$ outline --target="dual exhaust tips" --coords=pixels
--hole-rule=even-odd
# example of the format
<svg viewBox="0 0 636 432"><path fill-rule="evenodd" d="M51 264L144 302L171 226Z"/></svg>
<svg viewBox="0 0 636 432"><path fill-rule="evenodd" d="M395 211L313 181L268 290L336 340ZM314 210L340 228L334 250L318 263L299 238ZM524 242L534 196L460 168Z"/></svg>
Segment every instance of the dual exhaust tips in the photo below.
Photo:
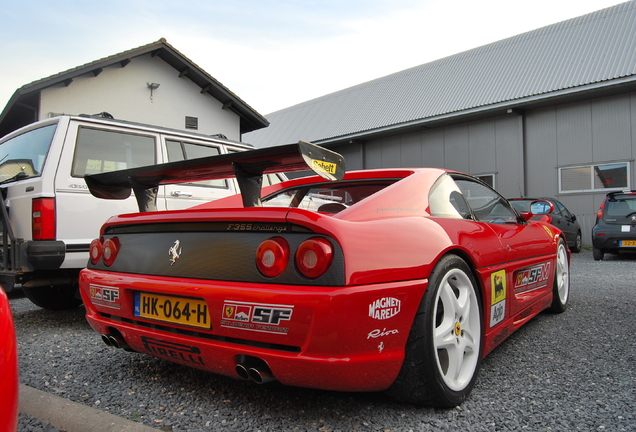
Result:
<svg viewBox="0 0 636 432"><path fill-rule="evenodd" d="M245 356L241 355L237 364L236 365L235 370L240 377L245 380L250 380L258 384L265 384L276 380L265 361L255 357Z"/></svg>
<svg viewBox="0 0 636 432"><path fill-rule="evenodd" d="M102 340L107 346L111 346L115 348L122 349L129 351L133 351L128 345L122 335L118 332L111 332L113 333L101 335Z"/></svg>

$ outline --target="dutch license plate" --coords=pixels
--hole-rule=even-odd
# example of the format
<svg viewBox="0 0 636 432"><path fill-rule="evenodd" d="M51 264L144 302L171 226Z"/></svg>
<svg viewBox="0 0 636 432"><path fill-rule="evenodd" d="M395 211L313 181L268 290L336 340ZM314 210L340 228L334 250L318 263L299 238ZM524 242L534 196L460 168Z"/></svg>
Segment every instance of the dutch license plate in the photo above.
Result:
<svg viewBox="0 0 636 432"><path fill-rule="evenodd" d="M622 240L621 242L621 246L624 247L636 247L636 240Z"/></svg>
<svg viewBox="0 0 636 432"><path fill-rule="evenodd" d="M142 292L135 292L134 297L134 315L140 317L149 318L162 321L210 329L210 318L207 305L204 300L146 293Z"/></svg>

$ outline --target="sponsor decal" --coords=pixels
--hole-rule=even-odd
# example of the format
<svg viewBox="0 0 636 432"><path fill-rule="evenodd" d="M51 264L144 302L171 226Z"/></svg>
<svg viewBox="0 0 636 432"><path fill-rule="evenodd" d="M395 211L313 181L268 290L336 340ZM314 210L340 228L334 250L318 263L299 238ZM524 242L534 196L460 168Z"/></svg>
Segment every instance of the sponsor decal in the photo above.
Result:
<svg viewBox="0 0 636 432"><path fill-rule="evenodd" d="M250 231L275 232L280 233L289 231L289 226L285 224L279 224L257 223L228 223L226 230L229 231Z"/></svg>
<svg viewBox="0 0 636 432"><path fill-rule="evenodd" d="M169 250L168 252L170 256L170 259L171 265L174 265L177 260L179 259L182 252L182 248L180 245L180 241L177 239L174 244Z"/></svg>
<svg viewBox="0 0 636 432"><path fill-rule="evenodd" d="M313 169L319 171L334 175L336 174L336 168L338 166L334 163L319 160L311 159Z"/></svg>
<svg viewBox="0 0 636 432"><path fill-rule="evenodd" d="M279 334L288 334L289 328L282 325L291 320L293 311L293 306L285 305L276 305L241 302L227 301L224 303L221 324L222 327L240 329L261 332Z"/></svg>
<svg viewBox="0 0 636 432"><path fill-rule="evenodd" d="M94 304L116 309L120 309L119 298L119 288L99 285L93 284L89 284L89 290L91 301Z"/></svg>
<svg viewBox="0 0 636 432"><path fill-rule="evenodd" d="M142 336L141 339L147 351L153 355L163 357L171 360L175 360L198 365L206 365L200 354L202 353L198 347L190 346L171 342L167 342L157 339Z"/></svg>
<svg viewBox="0 0 636 432"><path fill-rule="evenodd" d="M514 293L518 294L546 287L550 277L551 262L546 262L541 264L520 270L516 274L514 278L515 283L514 286Z"/></svg>
<svg viewBox="0 0 636 432"><path fill-rule="evenodd" d="M554 238L554 236L551 230L547 226L543 225L543 227L546 232L550 238Z"/></svg>
<svg viewBox="0 0 636 432"><path fill-rule="evenodd" d="M368 333L367 339L374 338L376 338L386 336L397 334L400 332L396 329L388 330L385 328L383 330L377 329L374 330Z"/></svg>
<svg viewBox="0 0 636 432"><path fill-rule="evenodd" d="M491 274L491 305L490 328L503 321L505 315L506 293L506 270L501 270Z"/></svg>
<svg viewBox="0 0 636 432"><path fill-rule="evenodd" d="M504 340L509 336L510 332L507 326L502 331L493 338L493 344L496 345L500 344Z"/></svg>
<svg viewBox="0 0 636 432"><path fill-rule="evenodd" d="M383 297L372 302L369 306L369 316L374 319L383 320L391 318L399 314L401 307L401 302L399 299L391 297Z"/></svg>

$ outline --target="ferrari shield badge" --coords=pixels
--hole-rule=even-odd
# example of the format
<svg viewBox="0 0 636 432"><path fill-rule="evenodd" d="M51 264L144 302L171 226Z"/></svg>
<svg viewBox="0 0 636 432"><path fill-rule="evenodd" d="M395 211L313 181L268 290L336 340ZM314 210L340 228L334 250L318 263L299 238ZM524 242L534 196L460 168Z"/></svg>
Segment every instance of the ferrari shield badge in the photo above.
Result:
<svg viewBox="0 0 636 432"><path fill-rule="evenodd" d="M182 252L182 248L180 245L180 241L177 239L174 244L169 250L170 260L172 266L179 258Z"/></svg>

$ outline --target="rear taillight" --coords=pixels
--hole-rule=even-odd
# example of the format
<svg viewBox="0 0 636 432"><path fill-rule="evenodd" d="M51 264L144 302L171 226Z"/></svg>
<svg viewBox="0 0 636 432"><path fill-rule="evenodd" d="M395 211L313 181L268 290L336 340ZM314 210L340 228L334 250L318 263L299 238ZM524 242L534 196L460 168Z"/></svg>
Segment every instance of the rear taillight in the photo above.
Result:
<svg viewBox="0 0 636 432"><path fill-rule="evenodd" d="M102 241L101 237L100 239L94 239L91 243L89 247L89 257L92 264L95 265L98 263L101 258L103 249Z"/></svg>
<svg viewBox="0 0 636 432"><path fill-rule="evenodd" d="M264 276L272 278L281 274L287 266L289 259L290 252L289 246L286 240L280 237L276 237L263 241L259 246L256 252L256 264L258 269Z"/></svg>
<svg viewBox="0 0 636 432"><path fill-rule="evenodd" d="M323 238L312 238L302 243L296 252L295 261L299 272L306 277L311 279L315 279L323 275L329 268L333 260L333 248L330 242Z"/></svg>
<svg viewBox="0 0 636 432"><path fill-rule="evenodd" d="M114 262L116 260L119 249L119 241L117 237L113 237L108 239L104 241L102 251L102 259L105 266L111 266Z"/></svg>
<svg viewBox="0 0 636 432"><path fill-rule="evenodd" d="M55 202L54 198L40 198L32 200L32 240L55 240L56 236L55 225Z"/></svg>
<svg viewBox="0 0 636 432"><path fill-rule="evenodd" d="M603 214L605 203L605 201L603 201L603 204L602 202L598 211L597 212L597 216L596 214L597 219L601 219L603 218Z"/></svg>

